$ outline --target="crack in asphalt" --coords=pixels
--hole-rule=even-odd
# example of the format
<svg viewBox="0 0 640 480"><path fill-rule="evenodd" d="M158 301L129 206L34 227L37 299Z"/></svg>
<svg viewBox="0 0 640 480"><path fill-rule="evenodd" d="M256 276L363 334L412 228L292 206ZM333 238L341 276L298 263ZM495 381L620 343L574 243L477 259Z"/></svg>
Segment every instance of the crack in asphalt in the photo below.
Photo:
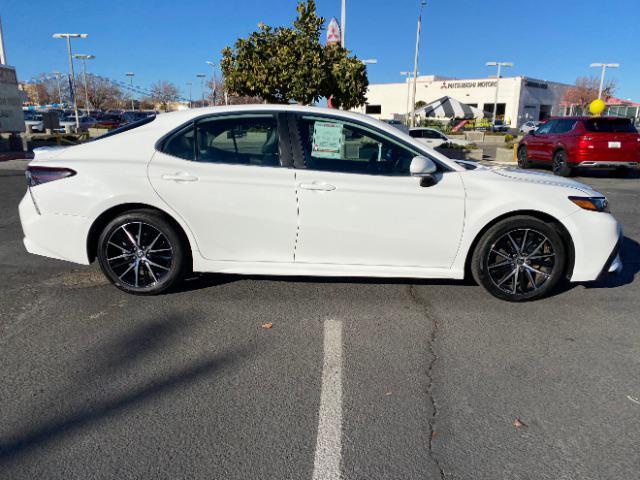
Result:
<svg viewBox="0 0 640 480"><path fill-rule="evenodd" d="M429 455L435 463L439 471L441 480L446 480L446 475L443 466L435 453L433 443L436 433L435 426L439 411L438 406L433 393L433 370L438 357L435 352L434 345L437 339L439 323L436 317L432 315L429 309L430 305L424 299L420 299L415 290L415 285L409 285L409 295L411 299L423 312L426 318L432 321L432 327L428 342L428 348L431 359L428 365L426 373L428 381L426 391L428 397L433 409L433 414L428 422L429 430L428 434L429 436L428 445Z"/></svg>

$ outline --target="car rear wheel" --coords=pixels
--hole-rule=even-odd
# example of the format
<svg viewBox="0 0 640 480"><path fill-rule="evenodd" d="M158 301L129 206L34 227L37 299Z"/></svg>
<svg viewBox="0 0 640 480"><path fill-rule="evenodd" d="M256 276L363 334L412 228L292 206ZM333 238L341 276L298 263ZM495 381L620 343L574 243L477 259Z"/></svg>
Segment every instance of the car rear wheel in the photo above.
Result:
<svg viewBox="0 0 640 480"><path fill-rule="evenodd" d="M531 164L528 158L528 155L526 146L521 146L518 150L517 154L518 166L523 169L531 168Z"/></svg>
<svg viewBox="0 0 640 480"><path fill-rule="evenodd" d="M104 229L98 241L98 259L103 272L115 286L128 293L144 295L152 295L166 291L176 284L183 276L186 264L186 257L183 242L179 233L162 215L152 210L137 210L125 213L112 220Z"/></svg>
<svg viewBox="0 0 640 480"><path fill-rule="evenodd" d="M562 150L558 150L553 156L552 165L553 172L555 175L567 177L572 175L572 169L568 164L566 152Z"/></svg>
<svg viewBox="0 0 640 480"><path fill-rule="evenodd" d="M481 238L473 254L471 268L474 279L495 297L514 302L538 299L544 296L554 289L565 274L567 259L566 250L563 242L553 225L534 217L518 216L503 220L490 228Z"/></svg>

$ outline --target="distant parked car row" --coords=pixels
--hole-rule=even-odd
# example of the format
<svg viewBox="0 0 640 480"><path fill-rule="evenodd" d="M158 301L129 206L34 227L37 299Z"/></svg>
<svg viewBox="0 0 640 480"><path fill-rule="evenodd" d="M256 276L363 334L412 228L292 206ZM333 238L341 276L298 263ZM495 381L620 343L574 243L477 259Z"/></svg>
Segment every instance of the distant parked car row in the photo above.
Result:
<svg viewBox="0 0 640 480"><path fill-rule="evenodd" d="M90 111L88 116L85 111L78 111L78 117L79 129L84 130L91 128L98 128L113 129L118 128L129 123L135 122L155 114L155 112L143 111L109 111L105 112L99 111ZM30 127L33 132L39 133L44 132L43 123L43 111L24 110L25 121L25 125ZM59 118L59 128L54 131L61 133L65 132L65 127L76 127L76 117L74 111L64 110L48 110L48 112L54 112L58 114Z"/></svg>

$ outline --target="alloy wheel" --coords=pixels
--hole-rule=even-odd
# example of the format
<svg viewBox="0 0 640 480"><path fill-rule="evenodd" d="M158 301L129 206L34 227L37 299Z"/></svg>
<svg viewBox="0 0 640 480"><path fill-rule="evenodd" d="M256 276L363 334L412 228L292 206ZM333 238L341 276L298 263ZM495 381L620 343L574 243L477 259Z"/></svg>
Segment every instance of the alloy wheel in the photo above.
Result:
<svg viewBox="0 0 640 480"><path fill-rule="evenodd" d="M552 168L554 173L557 173L564 169L565 165L564 155L560 152L559 152L554 155Z"/></svg>
<svg viewBox="0 0 640 480"><path fill-rule="evenodd" d="M155 226L141 221L135 221L121 225L112 232L105 245L105 257L108 267L119 280L123 284L130 288L141 289L155 286L169 274L174 260L174 253L173 248L166 235Z"/></svg>
<svg viewBox="0 0 640 480"><path fill-rule="evenodd" d="M505 233L494 242L488 252L485 265L489 276L493 284L502 291L510 295L525 295L533 294L542 289L553 274L556 267L556 254L554 246L547 236L536 230L529 228L518 228Z"/></svg>

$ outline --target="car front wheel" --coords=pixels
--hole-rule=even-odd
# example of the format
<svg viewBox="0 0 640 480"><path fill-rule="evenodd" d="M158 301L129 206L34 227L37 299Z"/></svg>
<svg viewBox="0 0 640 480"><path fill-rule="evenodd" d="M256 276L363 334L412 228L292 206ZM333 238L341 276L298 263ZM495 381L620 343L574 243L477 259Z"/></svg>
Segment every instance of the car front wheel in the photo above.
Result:
<svg viewBox="0 0 640 480"><path fill-rule="evenodd" d="M104 229L98 240L98 259L103 272L115 286L128 293L144 295L158 294L171 288L181 279L185 270L186 258L183 242L178 232L161 214L151 210L138 210L125 213L112 220Z"/></svg>
<svg viewBox="0 0 640 480"><path fill-rule="evenodd" d="M481 238L473 254L471 268L474 279L495 297L514 302L538 299L552 291L565 274L567 259L566 250L563 242L553 225L534 217L518 216L506 219L489 228Z"/></svg>

